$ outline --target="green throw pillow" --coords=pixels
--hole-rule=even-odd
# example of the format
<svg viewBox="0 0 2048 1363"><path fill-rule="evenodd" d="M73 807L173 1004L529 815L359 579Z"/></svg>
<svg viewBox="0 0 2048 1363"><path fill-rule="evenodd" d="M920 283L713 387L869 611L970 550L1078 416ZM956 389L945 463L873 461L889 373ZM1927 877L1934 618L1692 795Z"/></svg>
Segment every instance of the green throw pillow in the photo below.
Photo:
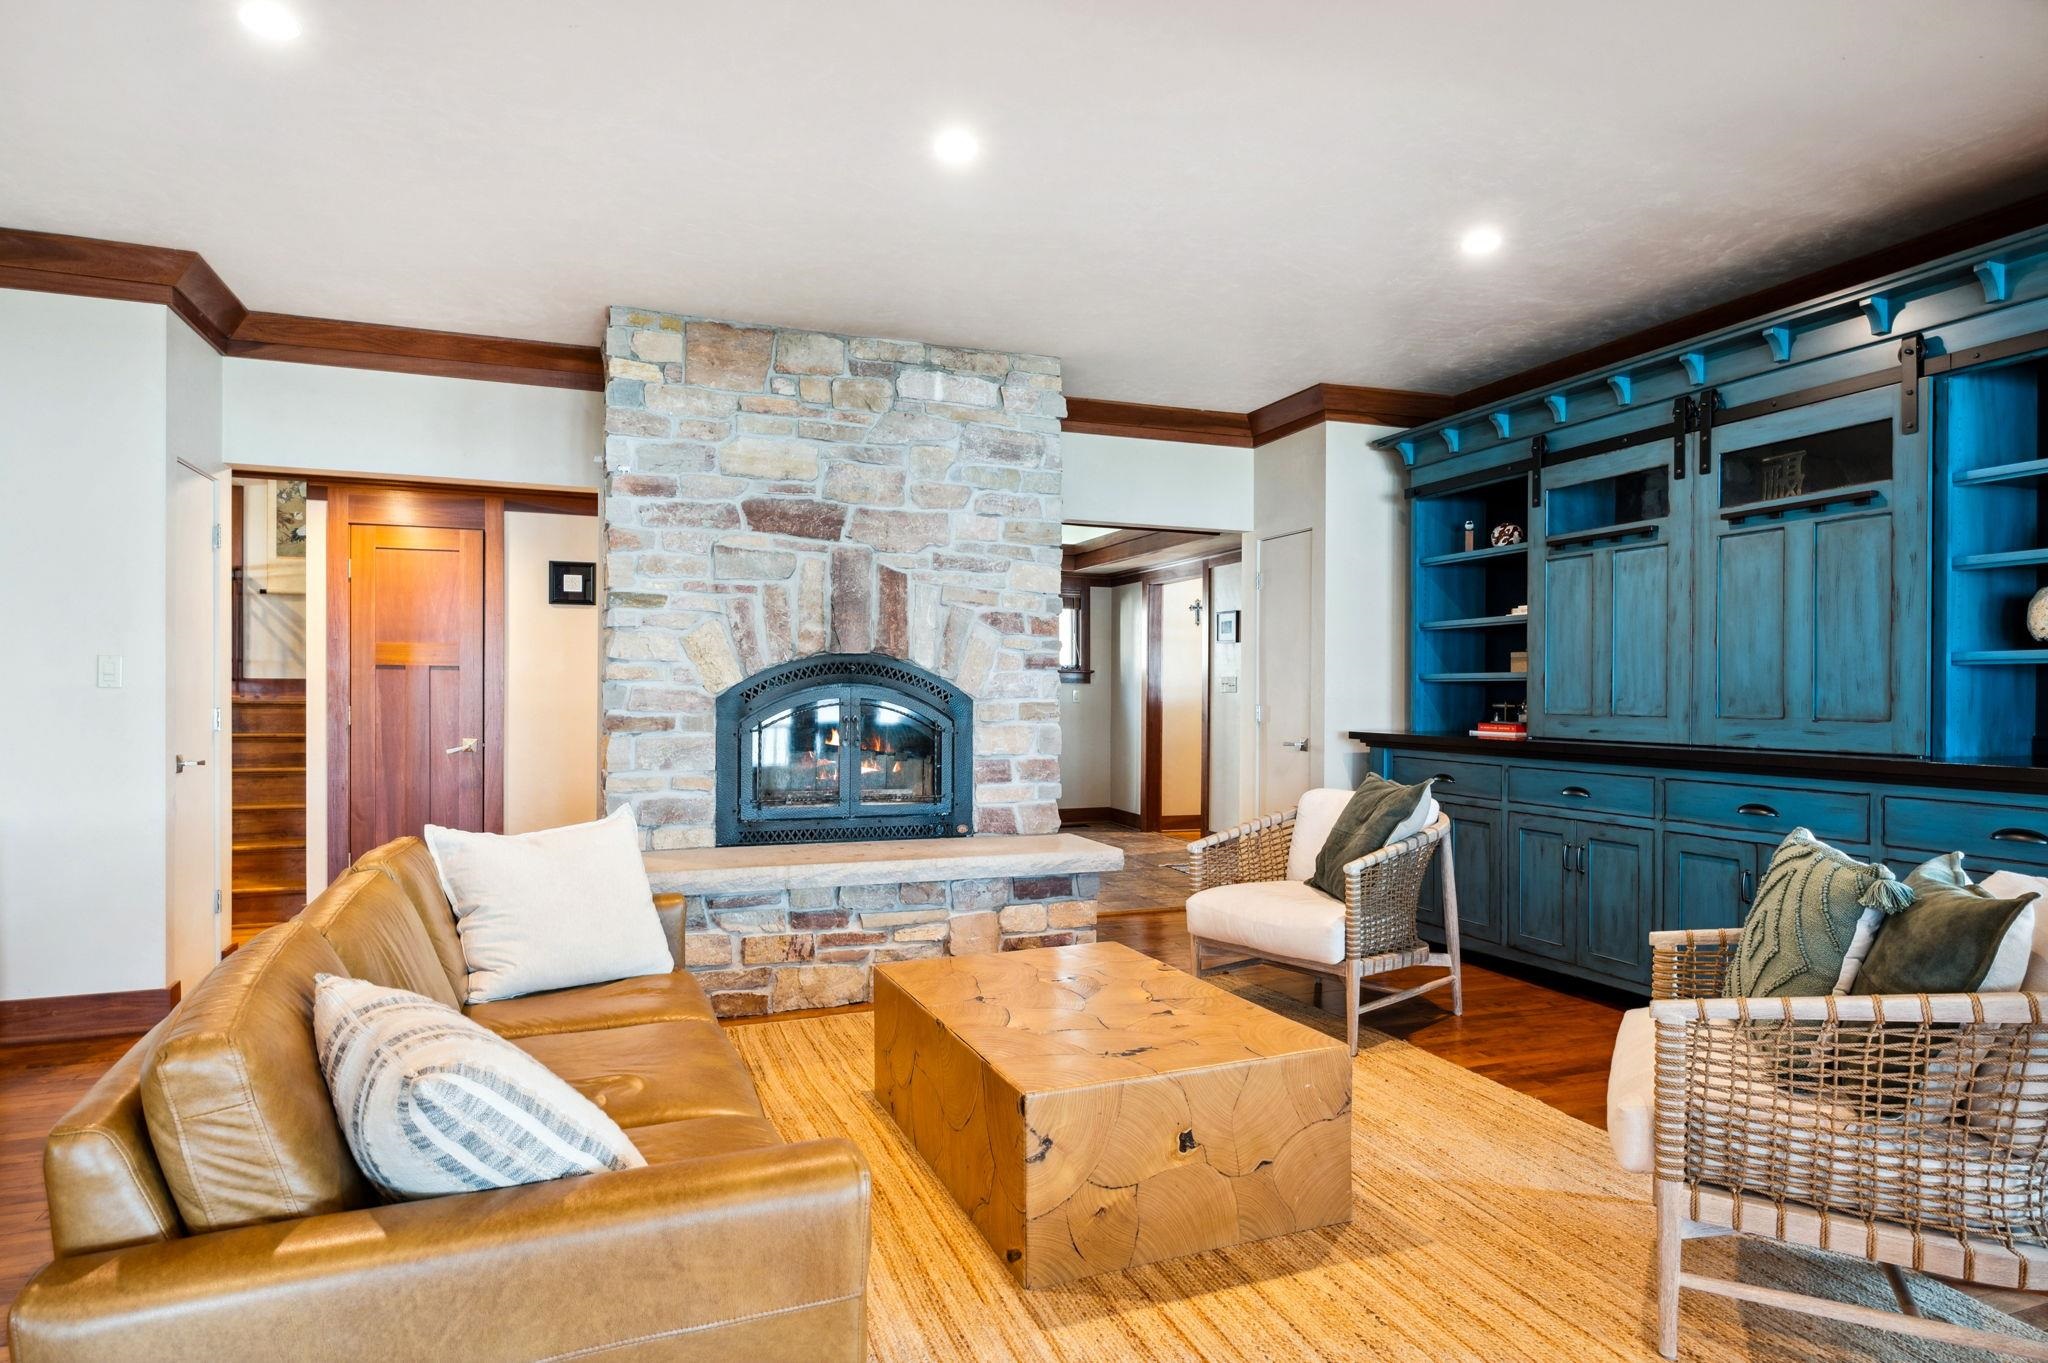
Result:
<svg viewBox="0 0 2048 1363"><path fill-rule="evenodd" d="M1951 853L1926 862L1910 874L1905 884L1915 895L1910 909L1887 918L1853 984L1854 994L1907 994L1973 992L1983 986L2008 932L2037 896L2031 893L2010 899L1994 897L1968 878L1962 868L1962 853ZM2018 985L2001 981L1999 986L2014 989ZM2019 974L2025 969L2023 951Z"/></svg>
<svg viewBox="0 0 2048 1363"><path fill-rule="evenodd" d="M1345 899L1346 890L1343 866L1386 845L1392 832L1418 808L1428 791L1429 781L1407 787L1369 773L1338 816L1316 860L1314 873L1306 882L1334 899Z"/></svg>
<svg viewBox="0 0 2048 1363"><path fill-rule="evenodd" d="M1761 879L1725 984L1730 997L1820 997L1833 993L1860 917L1867 907L1894 914L1911 902L1912 892L1881 865L1862 863L1826 844L1803 827L1794 829L1779 845Z"/></svg>

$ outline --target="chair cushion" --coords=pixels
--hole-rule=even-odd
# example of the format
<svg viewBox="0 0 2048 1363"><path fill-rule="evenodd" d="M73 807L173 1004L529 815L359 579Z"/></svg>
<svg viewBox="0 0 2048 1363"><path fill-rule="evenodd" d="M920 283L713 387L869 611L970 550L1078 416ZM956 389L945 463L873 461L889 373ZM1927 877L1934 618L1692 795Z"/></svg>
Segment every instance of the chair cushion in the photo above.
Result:
<svg viewBox="0 0 2048 1363"><path fill-rule="evenodd" d="M466 1010L470 1019L503 1037L515 1039L548 1034L596 1030L667 1021L711 1021L716 1017L705 993L694 977L684 972L670 972L563 990L527 995L520 998L475 1005Z"/></svg>
<svg viewBox="0 0 2048 1363"><path fill-rule="evenodd" d="M215 967L182 1003L143 1065L142 1100L152 1145L185 1225L195 1233L372 1205L376 1197L349 1152L322 1079L313 1032L313 983L317 973L344 974L344 965L322 936L301 918L265 931Z"/></svg>
<svg viewBox="0 0 2048 1363"><path fill-rule="evenodd" d="M1314 875L1316 860L1339 816L1355 793L1341 788L1319 788L1304 792L1299 799L1289 849L1286 878L1296 881L1305 881Z"/></svg>
<svg viewBox="0 0 2048 1363"><path fill-rule="evenodd" d="M393 840L359 857L352 869L376 869L391 878L406 895L420 919L455 997L461 998L466 991L467 971L454 912L440 883L432 857L423 839L410 836Z"/></svg>
<svg viewBox="0 0 2048 1363"><path fill-rule="evenodd" d="M1654 1162L1654 1027L1646 1007L1625 1011L1615 1042L1610 1068L1607 1102L1607 1130L1617 1162L1631 1172L1650 1172Z"/></svg>
<svg viewBox="0 0 2048 1363"><path fill-rule="evenodd" d="M531 1056L443 1004L409 991L323 974L316 979L315 1028L326 1085L350 1149L368 1178L390 1198L408 1200L509 1187L644 1166L646 1161L613 1120Z"/></svg>
<svg viewBox="0 0 2048 1363"><path fill-rule="evenodd" d="M514 1042L602 1109L624 1129L709 1116L761 1117L763 1113L751 1075L716 1023L703 1021L649 1023L601 1030L530 1036Z"/></svg>
<svg viewBox="0 0 2048 1363"><path fill-rule="evenodd" d="M1196 938L1242 947L1252 953L1288 957L1311 962L1334 964L1345 960L1345 906L1300 880L1290 879L1219 886L1201 891L1188 898L1186 908L1188 932Z"/></svg>
<svg viewBox="0 0 2048 1363"><path fill-rule="evenodd" d="M301 916L329 943L353 978L421 995L449 1008L460 1008L460 997L448 980L413 903L394 878L371 868L346 872L309 905Z"/></svg>

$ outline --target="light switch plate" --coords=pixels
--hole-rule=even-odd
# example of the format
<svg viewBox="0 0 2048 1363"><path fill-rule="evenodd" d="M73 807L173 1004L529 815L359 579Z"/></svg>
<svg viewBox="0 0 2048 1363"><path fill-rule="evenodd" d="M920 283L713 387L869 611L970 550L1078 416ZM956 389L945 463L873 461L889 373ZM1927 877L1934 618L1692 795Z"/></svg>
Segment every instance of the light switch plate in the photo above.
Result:
<svg viewBox="0 0 2048 1363"><path fill-rule="evenodd" d="M123 655L103 654L97 655L96 682L98 688L121 688L123 684Z"/></svg>

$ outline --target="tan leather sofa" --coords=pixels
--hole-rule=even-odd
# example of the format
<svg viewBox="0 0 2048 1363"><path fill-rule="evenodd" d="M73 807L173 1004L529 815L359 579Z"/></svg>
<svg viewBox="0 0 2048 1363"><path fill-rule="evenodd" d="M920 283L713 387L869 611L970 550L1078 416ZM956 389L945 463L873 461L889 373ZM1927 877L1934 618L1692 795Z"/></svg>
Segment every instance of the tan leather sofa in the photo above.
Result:
<svg viewBox="0 0 2048 1363"><path fill-rule="evenodd" d="M369 853L294 920L263 933L216 968L171 1015L133 1047L49 1135L44 1167L56 1259L23 1290L8 1321L15 1363L156 1360L676 1360L862 1360L870 1183L861 1154L843 1139L785 1144L764 1116L752 1080L691 976L678 972L470 1007L468 1015L533 1054L626 1127L649 1167L399 1205L380 1202L351 1160L321 1078L311 1021L313 977L324 970L403 987L460 1007L465 974L455 922L423 844L408 837Z"/></svg>

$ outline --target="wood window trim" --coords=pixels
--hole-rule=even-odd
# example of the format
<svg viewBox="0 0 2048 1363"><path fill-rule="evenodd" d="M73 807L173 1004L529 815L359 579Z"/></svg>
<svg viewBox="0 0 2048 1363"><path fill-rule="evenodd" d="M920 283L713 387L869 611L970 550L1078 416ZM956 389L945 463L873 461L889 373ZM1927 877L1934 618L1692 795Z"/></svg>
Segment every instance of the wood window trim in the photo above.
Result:
<svg viewBox="0 0 2048 1363"><path fill-rule="evenodd" d="M1058 669L1061 684L1089 684L1093 676L1091 648L1092 611L1090 585L1083 579L1068 578L1062 580L1060 594L1060 609L1063 616L1070 608L1076 612L1075 637L1076 642L1075 665Z"/></svg>
<svg viewBox="0 0 2048 1363"><path fill-rule="evenodd" d="M382 485L330 482L319 489L326 503L327 651L327 867L330 880L340 876L359 854L372 850L350 848L350 529L355 524L411 524L482 530L484 538L484 612L483 831L501 833L505 824L503 772L505 627L504 517L507 495L404 485Z"/></svg>

